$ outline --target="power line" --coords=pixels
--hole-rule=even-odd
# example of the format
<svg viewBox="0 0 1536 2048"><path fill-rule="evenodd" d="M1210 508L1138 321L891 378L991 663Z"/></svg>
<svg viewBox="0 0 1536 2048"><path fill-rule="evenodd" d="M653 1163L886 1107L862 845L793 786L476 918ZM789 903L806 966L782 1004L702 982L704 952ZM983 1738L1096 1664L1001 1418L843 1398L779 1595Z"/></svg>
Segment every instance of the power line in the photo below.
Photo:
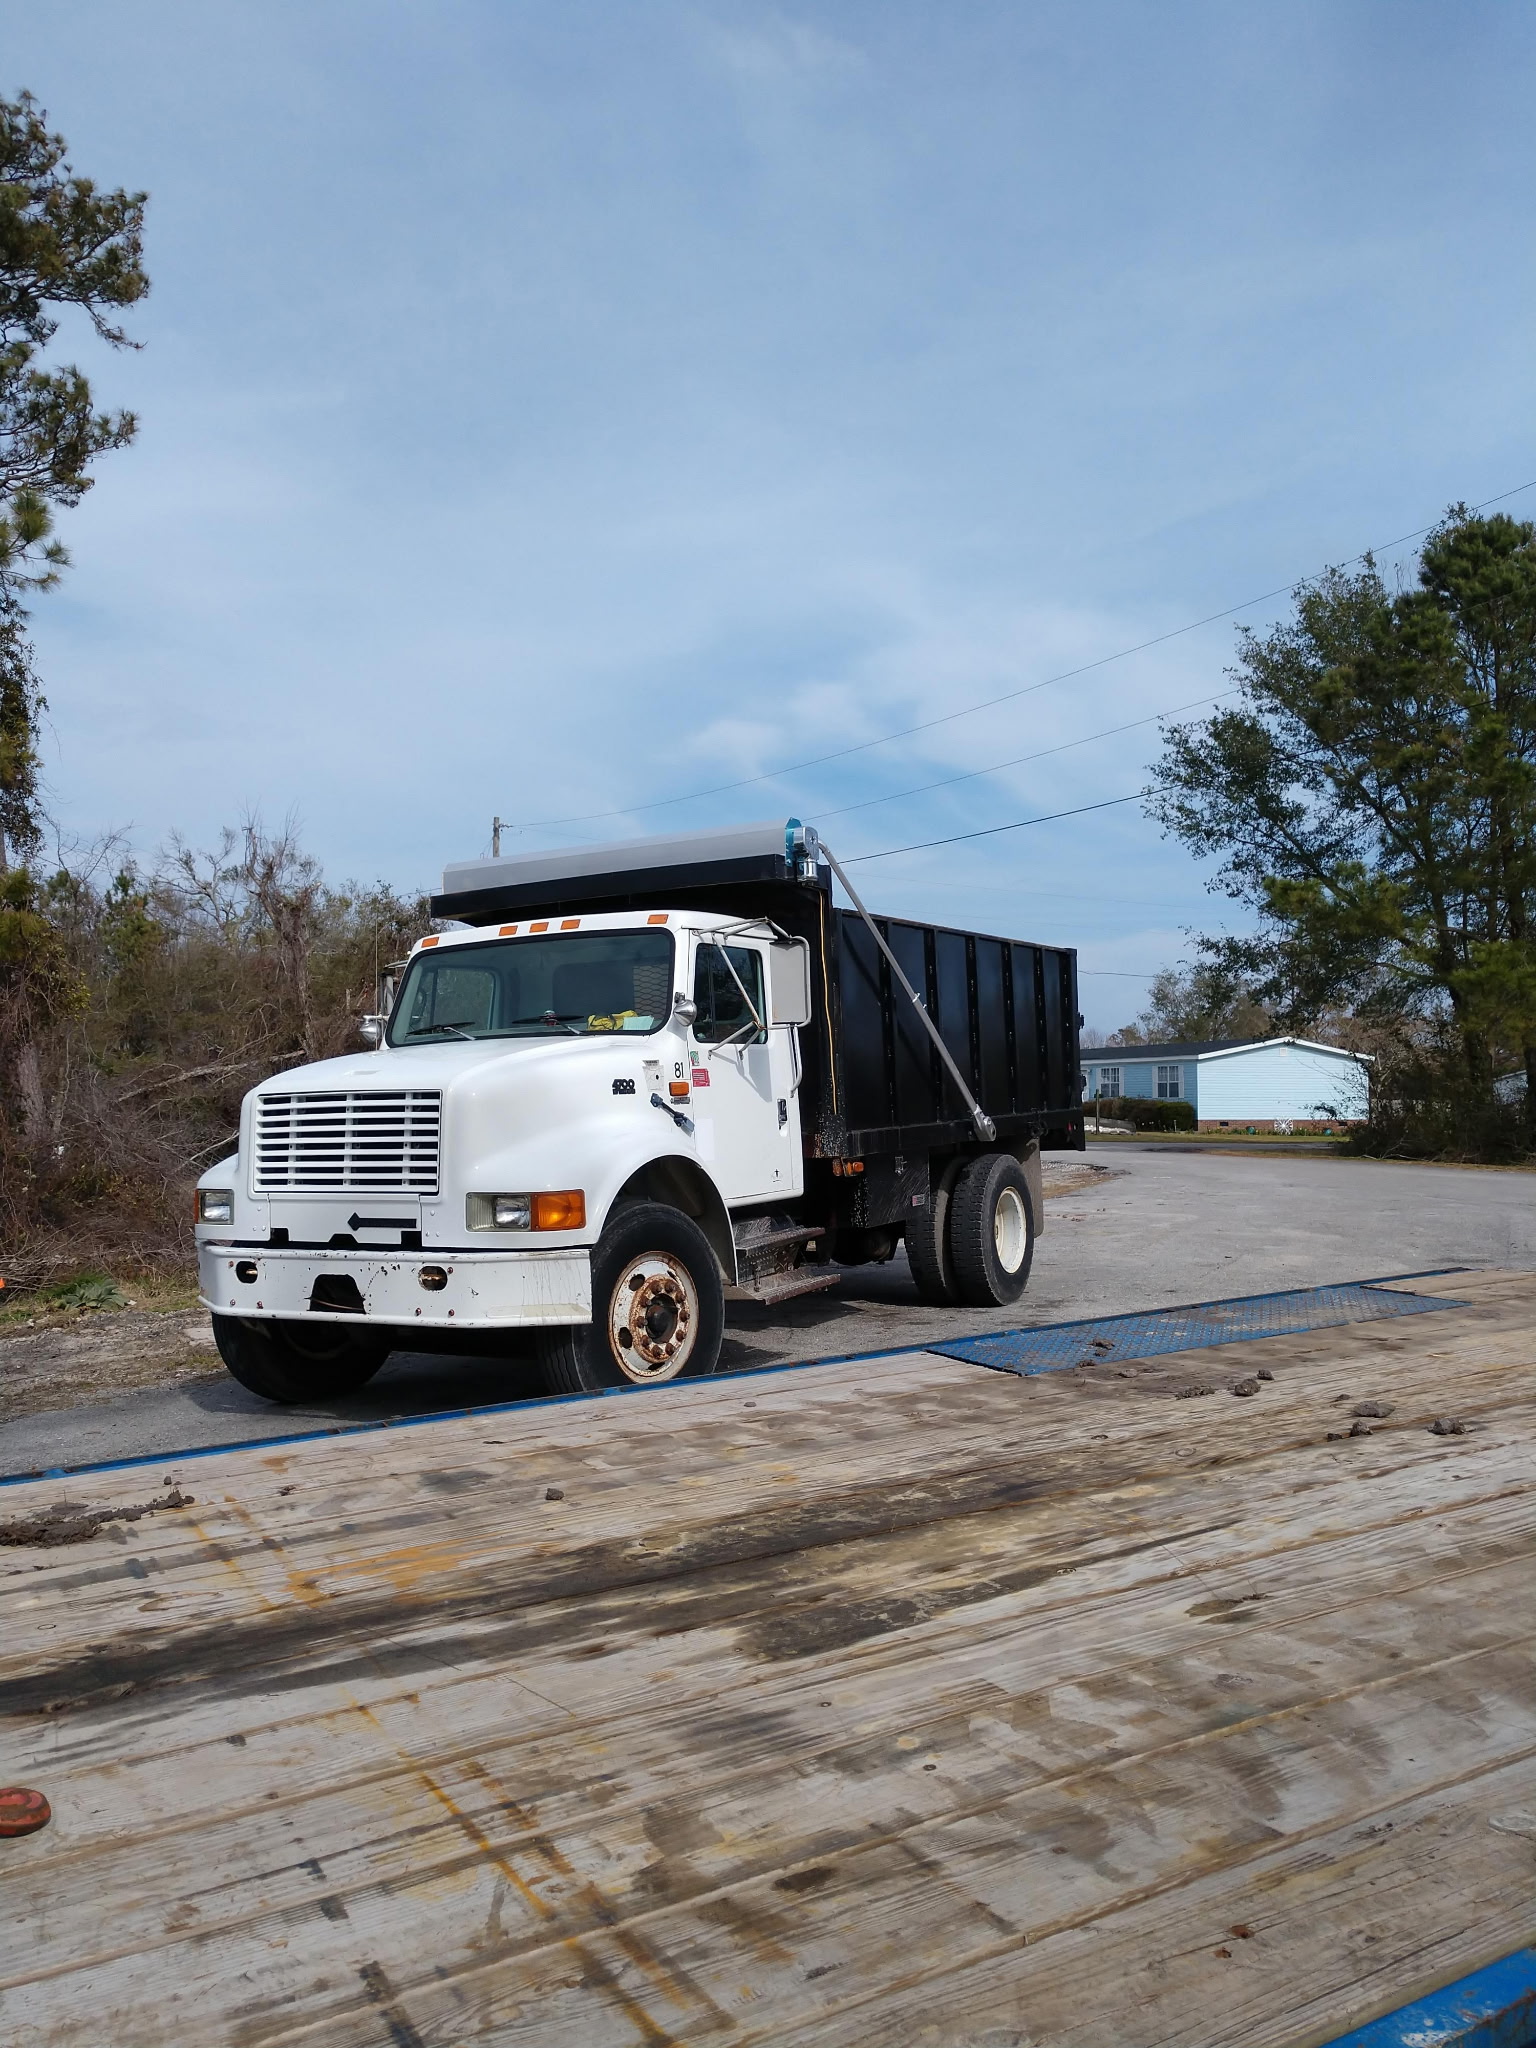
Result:
<svg viewBox="0 0 1536 2048"><path fill-rule="evenodd" d="M862 863L920 850L928 850L978 838L987 837L1139 800L1143 793L1138 791L1112 799L1104 800L1053 814L1049 814L915 844L849 858L845 865Z"/></svg>
<svg viewBox="0 0 1536 2048"><path fill-rule="evenodd" d="M526 821L533 826L552 826L626 816L750 787L863 752L896 740L913 736L1089 673L1203 628L1277 597L1288 595L1309 578L1300 577L1255 597L1096 660L961 709L839 749L744 778L671 797L593 813ZM1339 566L1349 568L1431 532L1432 523L1350 557ZM1481 501L1471 509L1479 512L1536 486L1536 479Z"/></svg>
<svg viewBox="0 0 1536 2048"><path fill-rule="evenodd" d="M853 812L939 789L1022 765L1157 722L1187 710L1223 701L1239 693L1236 689L1188 702L1112 728L1030 754L884 796L869 799L831 811L817 810L818 819L848 815Z"/></svg>

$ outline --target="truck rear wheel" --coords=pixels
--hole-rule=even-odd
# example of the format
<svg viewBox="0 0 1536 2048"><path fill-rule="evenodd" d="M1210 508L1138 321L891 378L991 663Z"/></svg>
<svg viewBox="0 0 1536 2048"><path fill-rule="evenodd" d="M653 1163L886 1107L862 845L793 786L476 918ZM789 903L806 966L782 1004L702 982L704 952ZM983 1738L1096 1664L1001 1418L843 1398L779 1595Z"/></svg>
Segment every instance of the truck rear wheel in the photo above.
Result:
<svg viewBox="0 0 1536 2048"><path fill-rule="evenodd" d="M949 1162L932 1180L927 1207L914 1212L903 1228L909 1262L921 1302L931 1306L951 1306L962 1300L949 1245L949 1219L953 1192L964 1163L958 1160Z"/></svg>
<svg viewBox="0 0 1536 2048"><path fill-rule="evenodd" d="M1018 1300L1026 1288L1034 1247L1034 1226L1028 1185L1018 1161L1008 1154L990 1153L969 1162L957 1181L949 1207L948 1243L961 1305L976 1307L1002 1306Z"/></svg>
<svg viewBox="0 0 1536 2048"><path fill-rule="evenodd" d="M215 1341L221 1357L233 1377L248 1390L272 1402L286 1404L333 1397L357 1390L375 1375L389 1355L389 1346L374 1333L327 1322L306 1323L249 1319L215 1314L212 1318Z"/></svg>
<svg viewBox="0 0 1536 2048"><path fill-rule="evenodd" d="M627 1203L609 1222L592 1257L593 1313L591 1324L545 1328L538 1333L539 1355L548 1391L559 1394L597 1391L605 1387L653 1384L712 1373L718 1361L724 1326L724 1292L715 1256L702 1230L682 1212L654 1202Z"/></svg>

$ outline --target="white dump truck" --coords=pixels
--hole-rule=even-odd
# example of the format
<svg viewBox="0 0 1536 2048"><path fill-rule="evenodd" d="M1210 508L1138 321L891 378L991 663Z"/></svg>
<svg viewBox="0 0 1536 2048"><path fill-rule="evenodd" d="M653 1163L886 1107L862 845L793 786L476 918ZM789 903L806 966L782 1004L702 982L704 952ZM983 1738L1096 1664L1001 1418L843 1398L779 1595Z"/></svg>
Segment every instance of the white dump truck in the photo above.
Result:
<svg viewBox="0 0 1536 2048"><path fill-rule="evenodd" d="M200 1287L225 1365L244 1386L279 1403L357 1388L396 1350L484 1349L495 1333L531 1333L551 1392L657 1382L716 1368L728 1295L769 1303L836 1284L840 1266L889 1259L903 1242L920 1291L929 1302L1006 1303L1023 1293L1041 1221L1039 1150L1083 1146L1073 952L870 915L816 830L791 819L717 832L451 865L432 907L439 927L416 942L384 1014L363 1020L359 1051L269 1077L245 1098L237 1153L203 1174L196 1197ZM834 872L856 907L833 905Z"/></svg>

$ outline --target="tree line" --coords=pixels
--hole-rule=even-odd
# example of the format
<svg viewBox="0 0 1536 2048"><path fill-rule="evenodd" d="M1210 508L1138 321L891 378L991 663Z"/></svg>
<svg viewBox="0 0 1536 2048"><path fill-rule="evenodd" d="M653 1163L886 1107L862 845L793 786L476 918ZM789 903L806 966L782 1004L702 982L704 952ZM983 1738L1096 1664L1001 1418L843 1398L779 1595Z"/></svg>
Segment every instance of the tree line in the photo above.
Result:
<svg viewBox="0 0 1536 2048"><path fill-rule="evenodd" d="M148 1267L183 1260L190 1245L190 1189L203 1169L234 1148L241 1100L253 1083L282 1068L356 1049L358 1015L373 1008L378 978L431 923L427 899L403 896L385 885L331 887L289 830L271 832L250 821L204 851L174 841L147 872L98 859L32 882L33 912L46 933L52 983L46 1012L19 1019L10 1043L27 1054L13 1063L0 1150L0 1234L11 1279L26 1282L83 1262Z"/></svg>

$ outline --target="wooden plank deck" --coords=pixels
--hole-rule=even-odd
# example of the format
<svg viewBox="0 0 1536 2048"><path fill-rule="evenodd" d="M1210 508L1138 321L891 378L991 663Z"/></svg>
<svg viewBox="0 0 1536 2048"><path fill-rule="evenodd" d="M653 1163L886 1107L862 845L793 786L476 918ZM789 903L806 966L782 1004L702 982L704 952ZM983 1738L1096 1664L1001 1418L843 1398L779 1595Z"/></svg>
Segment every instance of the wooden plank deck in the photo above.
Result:
<svg viewBox="0 0 1536 2048"><path fill-rule="evenodd" d="M0 1781L38 1786L55 1806L50 1828L0 1845L0 2040L17 2047L454 2048L466 2042L576 2048L695 2042L1027 2048L1307 2048L1536 1936L1536 1511L1536 1274L1461 1274L1413 1286L1465 1299L1465 1309L1161 1359L1126 1379L1105 1368L1024 1381L926 1354L238 1452L0 1490L0 1517L144 1502L173 1474L196 1499L64 1548L0 1548ZM1363 1397L1396 1404L1369 1438L1328 1440ZM1253 1400L1224 1391L1262 1363L1276 1376ZM1474 1425L1465 1437L1427 1433L1448 1410ZM1219 1387L1208 1399L1169 1398L1191 1379Z"/></svg>

